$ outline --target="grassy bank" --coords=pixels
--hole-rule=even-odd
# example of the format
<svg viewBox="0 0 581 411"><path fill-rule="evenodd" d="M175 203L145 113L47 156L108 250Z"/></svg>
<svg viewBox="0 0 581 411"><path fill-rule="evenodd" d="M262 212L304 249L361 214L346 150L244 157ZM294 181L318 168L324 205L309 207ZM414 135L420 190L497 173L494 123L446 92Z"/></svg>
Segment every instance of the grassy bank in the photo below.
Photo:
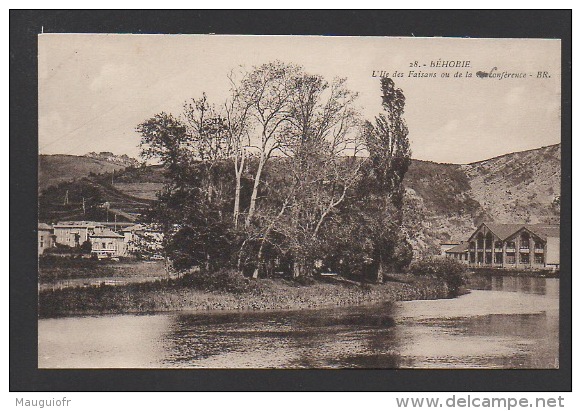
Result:
<svg viewBox="0 0 581 411"><path fill-rule="evenodd" d="M88 315L130 313L143 313L188 310L252 310L275 309L302 309L322 307L358 305L376 302L447 298L448 294L448 286L439 279L400 275L390 277L391 281L381 284L362 284L334 279L322 279L307 285L302 285L292 281L280 279L263 279L256 281L243 279L230 290L212 290L206 289L187 279L166 279L153 282L131 284L120 286L101 286L55 290L44 290L39 293L39 316L43 318L78 315Z"/></svg>
<svg viewBox="0 0 581 411"><path fill-rule="evenodd" d="M62 280L85 279L120 278L131 280L132 279L137 281L144 278L149 279L159 279L167 276L164 267L163 261L142 261L130 260L117 262L105 260L99 261L91 259L71 259L67 258L49 259L44 258L39 261L39 280L40 284L51 283Z"/></svg>

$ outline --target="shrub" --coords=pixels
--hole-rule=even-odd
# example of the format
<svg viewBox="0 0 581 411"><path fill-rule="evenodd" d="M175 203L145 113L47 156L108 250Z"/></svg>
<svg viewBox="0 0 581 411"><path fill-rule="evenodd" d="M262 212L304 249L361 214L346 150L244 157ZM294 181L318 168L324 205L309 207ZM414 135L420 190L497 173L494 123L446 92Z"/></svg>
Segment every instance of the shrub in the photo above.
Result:
<svg viewBox="0 0 581 411"><path fill-rule="evenodd" d="M315 284L316 282L312 277L308 276L298 276L300 277L293 278L293 282L295 282L295 283L303 286L307 286Z"/></svg>
<svg viewBox="0 0 581 411"><path fill-rule="evenodd" d="M90 254L92 250L92 243L88 240L87 240L81 244L80 249L81 252L86 254Z"/></svg>
<svg viewBox="0 0 581 411"><path fill-rule="evenodd" d="M443 279L447 284L450 290L450 294L454 296L458 295L459 290L461 286L466 284L466 279L467 269L465 265L455 260L449 258L427 257L414 262L410 265L409 270L412 274L420 276L430 276Z"/></svg>
<svg viewBox="0 0 581 411"><path fill-rule="evenodd" d="M184 284L192 287L198 289L210 291L221 291L235 293L241 293L249 291L253 289L255 285L251 280L243 276L243 274L235 270L229 269L223 269L225 270L211 271L202 270L200 271L192 271L183 277Z"/></svg>
<svg viewBox="0 0 581 411"><path fill-rule="evenodd" d="M56 243L54 246L45 250L44 251L43 255L53 254L56 255L65 255L75 254L79 251L74 248L67 245Z"/></svg>
<svg viewBox="0 0 581 411"><path fill-rule="evenodd" d="M97 266L97 262L91 259L84 258L80 255L76 254L60 254L46 253L39 256L39 267L44 268L63 268L67 267L80 268L92 268Z"/></svg>

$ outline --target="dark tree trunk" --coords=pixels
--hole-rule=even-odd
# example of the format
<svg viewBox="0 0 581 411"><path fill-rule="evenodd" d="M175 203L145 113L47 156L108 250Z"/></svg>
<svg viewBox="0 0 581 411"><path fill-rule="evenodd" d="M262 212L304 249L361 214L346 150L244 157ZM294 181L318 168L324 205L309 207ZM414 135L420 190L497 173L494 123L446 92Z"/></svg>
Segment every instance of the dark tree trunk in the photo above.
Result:
<svg viewBox="0 0 581 411"><path fill-rule="evenodd" d="M383 283L384 280L385 268L383 263L380 263L378 267L377 274L376 282L379 284Z"/></svg>
<svg viewBox="0 0 581 411"><path fill-rule="evenodd" d="M384 263L383 258L382 251L378 250L376 251L377 257L377 264L376 281L378 284L383 283L384 277L384 276L386 272L385 261Z"/></svg>

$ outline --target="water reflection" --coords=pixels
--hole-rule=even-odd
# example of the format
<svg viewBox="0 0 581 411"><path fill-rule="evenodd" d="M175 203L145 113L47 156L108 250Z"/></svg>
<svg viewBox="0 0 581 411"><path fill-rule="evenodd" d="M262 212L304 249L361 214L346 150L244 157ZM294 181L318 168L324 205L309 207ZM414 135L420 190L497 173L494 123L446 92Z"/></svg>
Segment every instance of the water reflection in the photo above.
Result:
<svg viewBox="0 0 581 411"><path fill-rule="evenodd" d="M335 367L353 367L359 357L368 363L390 368L397 364L391 358L394 336L392 330L395 326L395 321L391 314L392 305L360 308L301 311L242 313L186 314L177 315L171 331L165 339L167 355L165 361L169 366L222 367L281 367L304 368ZM370 362L369 352L379 352L381 362Z"/></svg>
<svg viewBox="0 0 581 411"><path fill-rule="evenodd" d="M474 291L457 299L412 302L319 310L295 311L188 313L136 316L132 315L39 320L39 368L77 367L92 368L159 368L203 367L210 368L525 368L558 368L558 306L559 284L558 279L491 277L479 279Z"/></svg>
<svg viewBox="0 0 581 411"><path fill-rule="evenodd" d="M520 276L474 276L469 281L471 289L483 290L528 293L546 295L550 298L558 298L559 294L559 283L558 279L552 278L543 278Z"/></svg>

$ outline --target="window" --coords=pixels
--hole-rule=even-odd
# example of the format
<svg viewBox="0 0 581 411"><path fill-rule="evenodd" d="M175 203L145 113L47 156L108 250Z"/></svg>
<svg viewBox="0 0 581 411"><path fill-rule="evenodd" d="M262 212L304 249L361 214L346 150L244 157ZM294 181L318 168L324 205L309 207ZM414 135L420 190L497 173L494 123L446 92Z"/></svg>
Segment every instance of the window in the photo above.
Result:
<svg viewBox="0 0 581 411"><path fill-rule="evenodd" d="M520 255L520 263L525 264L529 264L529 254L527 253L523 253L521 254Z"/></svg>
<svg viewBox="0 0 581 411"><path fill-rule="evenodd" d="M43 248L44 246L44 241L42 237L40 240L40 247Z"/></svg>
<svg viewBox="0 0 581 411"><path fill-rule="evenodd" d="M502 259L502 253L495 253L495 263L500 264L503 262Z"/></svg>
<svg viewBox="0 0 581 411"><path fill-rule="evenodd" d="M511 241L506 243L506 248L510 249L514 249L515 247L515 242L513 241Z"/></svg>
<svg viewBox="0 0 581 411"><path fill-rule="evenodd" d="M542 254L535 254L535 264L544 264L544 255Z"/></svg>
<svg viewBox="0 0 581 411"><path fill-rule="evenodd" d="M485 263L487 264L491 264L492 262L492 253L488 252L487 252L485 256Z"/></svg>
<svg viewBox="0 0 581 411"><path fill-rule="evenodd" d="M502 241L496 241L495 244L495 248L499 249L502 248Z"/></svg>
<svg viewBox="0 0 581 411"><path fill-rule="evenodd" d="M482 249L484 246L484 235L483 237L482 233L479 233L477 240L477 248Z"/></svg>
<svg viewBox="0 0 581 411"><path fill-rule="evenodd" d="M507 253L506 258L506 263L509 264L515 264L515 254L513 253Z"/></svg>
<svg viewBox="0 0 581 411"><path fill-rule="evenodd" d="M491 249L493 246L493 238L491 233L489 233L486 235L485 242L485 248L487 249Z"/></svg>

